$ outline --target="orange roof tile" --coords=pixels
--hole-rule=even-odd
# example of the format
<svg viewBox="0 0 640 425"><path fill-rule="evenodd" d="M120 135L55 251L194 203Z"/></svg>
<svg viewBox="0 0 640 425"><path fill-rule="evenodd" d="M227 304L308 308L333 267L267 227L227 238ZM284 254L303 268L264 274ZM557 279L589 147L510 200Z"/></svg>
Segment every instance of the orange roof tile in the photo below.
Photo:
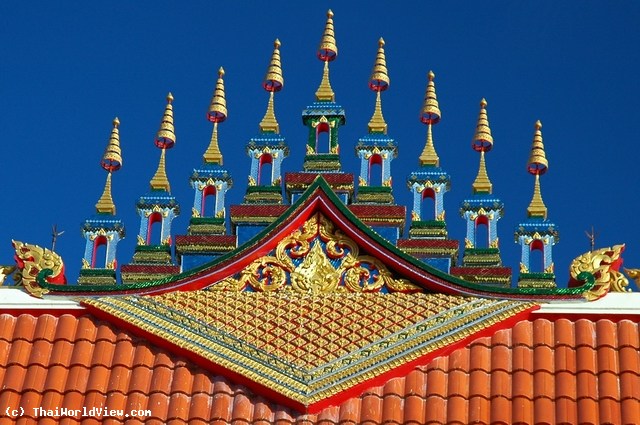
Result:
<svg viewBox="0 0 640 425"><path fill-rule="evenodd" d="M492 335L477 338L468 345L411 370L404 377L394 378L336 406L328 407L315 414L295 412L252 393L248 390L187 361L178 355L152 346L149 342L90 316L23 316L0 315L0 422L6 419L6 407L26 409L22 421L56 424L67 423L102 423L102 418L43 418L33 412L36 407L48 409L106 407L112 409L151 409L150 416L135 418L112 418L114 423L139 424L143 423L246 424L346 424L549 423L640 423L640 378L639 323L628 320L555 320L540 319L519 322L513 328L499 331Z"/></svg>

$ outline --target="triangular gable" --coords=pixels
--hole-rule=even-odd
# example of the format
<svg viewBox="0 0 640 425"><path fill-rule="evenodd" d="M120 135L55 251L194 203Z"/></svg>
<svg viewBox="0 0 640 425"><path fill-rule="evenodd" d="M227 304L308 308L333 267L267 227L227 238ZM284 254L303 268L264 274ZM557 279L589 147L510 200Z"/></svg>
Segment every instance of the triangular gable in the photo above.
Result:
<svg viewBox="0 0 640 425"><path fill-rule="evenodd" d="M197 268L161 280L124 285L104 286L88 286L54 285L47 282L43 276L39 276L36 282L51 294L97 295L104 294L158 294L178 290L199 290L231 277L240 272L257 259L266 256L276 248L279 242L301 228L314 214L321 213L338 229L359 246L361 251L375 258L383 264L400 279L404 279L428 292L463 295L530 300L582 299L583 293L594 286L594 278L589 275L582 276L584 285L572 288L527 288L493 287L467 282L436 269L397 248L365 225L355 216L349 210L331 189L322 176L318 176L314 182L294 205L290 207L281 217L245 244L211 262Z"/></svg>
<svg viewBox="0 0 640 425"><path fill-rule="evenodd" d="M472 337L508 327L517 321L525 319L539 306L533 303L436 294L356 293L304 294L292 291L266 292L201 291L178 291L155 296L106 297L86 299L82 302L96 316L117 324L184 356L207 369L233 380L273 400L301 411L315 411L332 404L338 404L372 386L404 373L414 367L464 344Z"/></svg>

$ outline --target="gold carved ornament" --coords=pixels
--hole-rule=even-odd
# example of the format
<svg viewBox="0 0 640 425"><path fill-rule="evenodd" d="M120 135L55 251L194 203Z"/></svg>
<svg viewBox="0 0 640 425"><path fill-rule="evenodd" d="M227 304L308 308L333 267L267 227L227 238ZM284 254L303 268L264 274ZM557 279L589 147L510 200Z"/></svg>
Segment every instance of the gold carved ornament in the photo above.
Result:
<svg viewBox="0 0 640 425"><path fill-rule="evenodd" d="M48 249L14 240L12 241L15 251L15 256L18 268L22 270L22 284L30 294L40 298L50 291L46 288L40 287L37 281L38 276L44 269L51 270L46 279L51 282L64 282L64 265L61 257L54 252Z"/></svg>
<svg viewBox="0 0 640 425"><path fill-rule="evenodd" d="M570 266L570 274L572 279L579 280L578 275L583 272L590 272L595 278L595 282L594 286L583 294L586 299L590 301L600 298L610 292L627 292L631 291L627 287L629 283L622 273L618 271L614 268L621 258L625 245L615 245L615 246L588 252L573 260Z"/></svg>
<svg viewBox="0 0 640 425"><path fill-rule="evenodd" d="M420 291L421 288L404 279L395 279L385 266L376 258L366 255L359 255L359 246L347 236L323 215L318 213L305 222L301 227L279 242L275 250L275 255L265 256L255 260L240 272L239 277L230 277L211 287L212 290L241 290L248 285L258 291L272 291L286 287L289 280L291 290L306 293L327 293L344 291L357 292L366 292L379 291L385 284L390 291Z"/></svg>

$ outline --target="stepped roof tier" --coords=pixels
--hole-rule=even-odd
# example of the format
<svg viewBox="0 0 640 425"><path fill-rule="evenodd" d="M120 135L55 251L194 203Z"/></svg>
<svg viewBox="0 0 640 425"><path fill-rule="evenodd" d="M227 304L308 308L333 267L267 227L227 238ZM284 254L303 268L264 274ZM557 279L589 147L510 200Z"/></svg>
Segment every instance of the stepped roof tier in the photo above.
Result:
<svg viewBox="0 0 640 425"><path fill-rule="evenodd" d="M76 420L78 409L97 407L120 413L115 422L264 423L640 423L640 297L631 291L628 276L640 282L640 269L622 269L623 244L578 253L569 265L569 282L557 282L552 250L560 235L542 199L541 177L549 167L540 121L536 121L527 170L534 178L533 196L514 234L521 253L521 264L504 265L497 223L506 211L488 175L496 166L487 153L495 146L485 99L481 103L471 147L479 154L478 173L459 209L467 234L462 242L449 237L454 220L445 221L444 195L452 188L455 163L441 164L432 128L441 122L444 101L436 96L435 73L429 70L419 121L427 127L424 147L406 181L414 204L398 205L392 189L392 162L410 141L392 139L393 127L383 116L382 95L391 84L384 40L379 38L368 86L376 95L365 135L354 142L338 138L347 119L330 82L329 65L339 56L333 12L328 11L317 55L324 69L312 103L301 111L307 137L295 141L304 147L304 158L288 158L291 153L276 114L275 95L285 87L280 39L275 39L262 85L269 98L256 133L232 136L245 141L250 164L243 203L230 206L226 194L235 187L222 158L233 146L217 133L228 115L224 68L220 67L205 118L214 126L202 159L187 180L194 192L188 227L181 229L173 223L181 211L166 174L167 151L177 144L173 94L169 94L154 143L161 153L149 192L136 199L140 223L136 249L129 263L118 266L116 244L126 236L112 197L112 174L122 167L119 121L116 117L101 164L108 176L94 215L83 223L85 250L78 282L68 280L63 258L53 250L14 239L15 263L0 268L0 419L62 423ZM345 151L360 159L360 176L343 170ZM298 171L284 171L284 159L301 164ZM446 129L437 128L437 137L447 139ZM121 417L135 409L137 417Z"/></svg>

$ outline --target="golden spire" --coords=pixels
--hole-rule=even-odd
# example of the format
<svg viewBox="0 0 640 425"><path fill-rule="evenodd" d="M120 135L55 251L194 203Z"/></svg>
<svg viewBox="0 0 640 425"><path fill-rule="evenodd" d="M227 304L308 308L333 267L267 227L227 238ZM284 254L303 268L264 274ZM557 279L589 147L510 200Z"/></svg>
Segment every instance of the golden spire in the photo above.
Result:
<svg viewBox="0 0 640 425"><path fill-rule="evenodd" d="M173 111L172 102L174 99L170 91L167 96L167 103L163 117L161 122L159 131L157 133L155 141L156 146L168 149L174 146L176 140L173 116Z"/></svg>
<svg viewBox="0 0 640 425"><path fill-rule="evenodd" d="M441 115L435 89L435 82L434 84L435 75L432 70L428 72L428 82L423 105L420 115L420 120L428 126L426 144L419 158L420 164L423 166L439 166L439 158L435 150L432 134L432 125L437 123L441 120Z"/></svg>
<svg viewBox="0 0 640 425"><path fill-rule="evenodd" d="M541 131L542 125L539 119L535 124L535 131L530 155L527 167L529 173L535 175L534 194L527 210L529 217L533 217L547 219L547 209L542 199L540 185L539 177L547 171L548 167L548 161L545 154Z"/></svg>
<svg viewBox="0 0 640 425"><path fill-rule="evenodd" d="M166 149L162 147L161 152L160 160L156 171L150 182L151 190L162 190L170 192L170 185L167 176L165 168L165 159Z"/></svg>
<svg viewBox="0 0 640 425"><path fill-rule="evenodd" d="M487 152L487 151L491 150L493 144L493 140L486 110L486 106L488 105L487 101L483 98L480 103L481 108L479 114L475 133L472 145L474 150Z"/></svg>
<svg viewBox="0 0 640 425"><path fill-rule="evenodd" d="M101 161L101 165L108 173L104 189L102 194L95 206L98 213L103 213L115 215L116 209L111 194L111 179L112 173L120 169L122 164L121 148L119 142L119 132L118 128L120 123L117 117L113 121L113 127L110 138Z"/></svg>
<svg viewBox="0 0 640 425"><path fill-rule="evenodd" d="M284 81L282 73L279 49L281 45L280 41L277 38L274 43L274 49L269 67L263 83L263 88L270 93L267 110L260 124L260 132L268 132L279 133L279 125L276 118L274 108L274 93L283 89Z"/></svg>
<svg viewBox="0 0 640 425"><path fill-rule="evenodd" d="M384 47L385 43L382 37L378 42L378 49L376 58L369 82L369 88L376 92L376 102L374 112L368 124L369 133L371 132L387 134L387 125L382 114L381 99L381 92L389 88L390 81L387 70Z"/></svg>
<svg viewBox="0 0 640 425"><path fill-rule="evenodd" d="M324 32L321 41L317 55L319 59L326 62L334 60L337 56L338 52L335 36L333 21L333 12L329 9L327 13L327 19Z"/></svg>
<svg viewBox="0 0 640 425"><path fill-rule="evenodd" d="M474 194L492 194L492 184L489 179L486 169L485 158L485 153L492 149L493 143L486 110L487 102L483 97L480 104L481 109L480 110L476 130L472 144L473 149L480 152L480 161L479 170L475 180L472 186Z"/></svg>
<svg viewBox="0 0 640 425"><path fill-rule="evenodd" d="M333 22L333 13L330 9L327 13L327 20L317 55L320 60L325 62L324 66L323 75L320 85L316 93L316 100L318 101L335 102L335 95L332 89L329 78L329 68L328 63L336 58L338 53L338 49L336 43Z"/></svg>
<svg viewBox="0 0 640 425"><path fill-rule="evenodd" d="M223 165L223 157L218 145L217 124L226 120L227 114L226 102L223 79L224 75L224 69L220 66L218 73L218 78L213 96L209 108L207 115L208 120L213 123L213 129L210 142L203 156L204 162L210 164L214 164Z"/></svg>
<svg viewBox="0 0 640 425"><path fill-rule="evenodd" d="M440 121L441 115L435 89L435 82L434 84L435 75L432 70L428 72L428 83L420 118L423 123L428 124L436 124Z"/></svg>
<svg viewBox="0 0 640 425"><path fill-rule="evenodd" d="M151 190L162 190L170 192L170 187L165 168L165 162L166 150L172 148L175 143L175 134L173 122L173 112L172 105L173 97L170 92L167 97L167 104L161 123L160 128L157 134L155 141L156 146L161 149L161 154L159 163L156 171L150 182Z"/></svg>
<svg viewBox="0 0 640 425"><path fill-rule="evenodd" d="M474 181L472 186L474 194L492 194L492 184L489 179L486 168L485 161L485 152L480 150L480 163L478 173Z"/></svg>
<svg viewBox="0 0 640 425"><path fill-rule="evenodd" d="M221 122L225 120L227 116L227 112L226 103L224 83L223 79L225 72L221 66L218 71L218 77L215 90L211 100L207 116L208 120L212 122Z"/></svg>

